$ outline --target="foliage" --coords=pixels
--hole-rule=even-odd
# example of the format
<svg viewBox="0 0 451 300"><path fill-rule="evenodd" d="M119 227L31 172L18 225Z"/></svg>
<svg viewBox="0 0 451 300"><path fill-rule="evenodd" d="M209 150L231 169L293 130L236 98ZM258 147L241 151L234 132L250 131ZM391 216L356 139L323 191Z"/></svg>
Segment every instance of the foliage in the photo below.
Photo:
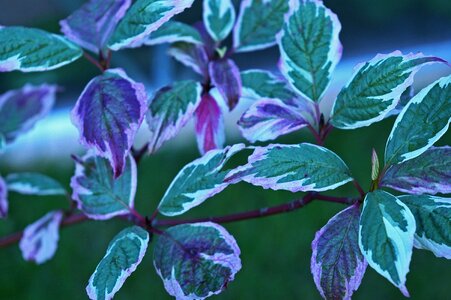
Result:
<svg viewBox="0 0 451 300"><path fill-rule="evenodd" d="M51 211L27 227L18 237L24 259L40 264L50 260L56 252L60 227L89 219L101 220L122 218L134 224L115 235L89 281L86 290L90 299L112 299L143 259L150 241L154 243L154 266L168 293L178 299L202 299L223 292L241 268L240 250L233 236L218 224L267 216L299 209L316 200L342 203L349 206L329 220L317 233L312 243L311 272L319 292L324 299L350 299L359 286L368 265L408 296L406 279L414 247L431 251L438 257L451 258L451 199L436 195L450 193L450 146L432 147L447 132L451 118L451 76L441 78L410 97L415 73L426 64L446 62L439 58L420 54L404 54L399 51L379 55L359 65L349 81L337 95L329 117L320 104L328 90L333 72L341 57L342 47L339 37L341 26L337 16L320 1L243 0L238 15L231 1L203 0L203 21L192 26L171 19L193 4L193 0L163 0L109 1L91 0L60 23L63 36L32 28L16 27L0 27L0 71L34 72L51 70L66 65L84 55L102 72L89 82L73 108L72 119L80 134L80 142L88 151L83 157L73 156L76 166L69 193L54 179L38 173L13 173L0 178L0 218L8 215L8 194L14 192L26 195L66 195L72 204L70 209ZM156 152L167 141L175 137L190 120L194 121L200 157L189 163L177 174L153 213L142 216L134 207L139 162L146 155ZM144 86L130 78L123 69L110 68L112 51L160 44L171 43L170 55L200 75L201 79L176 82L159 90L149 97ZM371 156L371 190L364 191L345 162L331 150L324 147L324 142L334 128L350 130L370 125L395 115L396 120L386 143L384 159L380 160L375 149ZM245 182L268 189L305 193L302 198L277 206L229 215L190 220L159 219L159 214L169 217L181 215L238 182ZM45 84L37 87L28 85L0 96L0 152L50 112L57 92L56 86ZM259 146L236 144L225 147L224 117L246 98L253 100L237 124L246 140L251 143L269 141L298 130L309 129L318 144L302 143L292 145L274 144ZM259 50L278 45L280 53L280 75L264 70L241 71L233 59L234 53ZM320 194L349 183L355 184L358 195L344 198ZM135 134L143 123L147 123L151 139L140 150L134 147ZM247 163L240 164L232 159L237 153L248 156ZM1 247L15 241L13 237L0 240ZM383 189L387 187L405 193L401 196ZM228 35L233 36L232 47L228 47Z"/></svg>

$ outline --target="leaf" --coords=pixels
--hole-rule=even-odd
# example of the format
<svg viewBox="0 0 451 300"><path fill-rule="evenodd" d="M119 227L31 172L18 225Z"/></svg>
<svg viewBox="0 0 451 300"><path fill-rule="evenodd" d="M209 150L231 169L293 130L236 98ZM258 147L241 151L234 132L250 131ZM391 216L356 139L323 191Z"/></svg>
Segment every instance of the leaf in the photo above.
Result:
<svg viewBox="0 0 451 300"><path fill-rule="evenodd" d="M212 38L216 41L222 41L228 36L231 31L233 27L235 22L236 14L231 0L203 0L203 21L205 25L206 29Z"/></svg>
<svg viewBox="0 0 451 300"><path fill-rule="evenodd" d="M32 28L20 27L0 27L0 72L7 72L17 70L23 72L32 72L53 70L68 64L79 58L82 54L82 50L77 46L60 35L52 34L42 30Z"/></svg>
<svg viewBox="0 0 451 300"><path fill-rule="evenodd" d="M189 43L179 42L172 45L168 52L168 54L181 63L186 66L192 69L197 73L201 75L208 74L208 65L209 59L205 50L204 47Z"/></svg>
<svg viewBox="0 0 451 300"><path fill-rule="evenodd" d="M131 0L90 0L65 19L60 22L61 30L67 38L84 48L97 54L104 49L109 38L115 29L118 23L125 14L131 3Z"/></svg>
<svg viewBox="0 0 451 300"><path fill-rule="evenodd" d="M276 36L282 28L284 21L284 16L288 11L289 8L288 1L282 0L272 0L268 1L264 0L241 0L240 12L234 30L234 48L236 52L247 52L264 49L272 46L276 44Z"/></svg>
<svg viewBox="0 0 451 300"><path fill-rule="evenodd" d="M237 66L232 59L222 59L220 60L212 61L209 65L209 72L212 82L218 89L220 93L227 102L230 109L232 110L237 104L241 95L241 91L242 85L241 81L240 72Z"/></svg>
<svg viewBox="0 0 451 300"><path fill-rule="evenodd" d="M414 76L421 66L431 63L443 61L435 57L426 57L420 53L403 55L400 51L396 51L389 54L379 54L369 61L358 65L354 74L349 82L340 92L334 104L332 111L332 125L342 129L353 129L370 125L373 123L383 120L398 104L403 93L413 82Z"/></svg>
<svg viewBox="0 0 451 300"><path fill-rule="evenodd" d="M13 141L22 134L32 129L36 123L48 115L54 104L57 86L44 84L36 86L26 84L22 89L12 90L0 96L0 133L4 138L6 143L9 143Z"/></svg>
<svg viewBox="0 0 451 300"><path fill-rule="evenodd" d="M210 296L221 293L234 278L235 274L241 269L240 250L235 240L222 226L209 222L204 223L184 224L172 227L166 230L164 234L160 235L156 243L154 251L154 265L157 272L162 279L167 292L178 300L199 299L204 299Z"/></svg>
<svg viewBox="0 0 451 300"><path fill-rule="evenodd" d="M227 176L226 180L239 179L266 189L281 190L287 190L292 192L305 191L322 191L334 189L352 180L349 170L345 164L336 154L325 148L315 145L306 143L295 145L290 145L274 144L264 147L256 147L253 153L248 159L248 163L242 167L237 168Z"/></svg>
<svg viewBox="0 0 451 300"><path fill-rule="evenodd" d="M19 243L23 258L28 261L32 261L37 264L41 264L51 259L56 252L59 238L59 227L63 217L63 211L51 211L35 222L25 228L23 235Z"/></svg>
<svg viewBox="0 0 451 300"><path fill-rule="evenodd" d="M151 33L156 30L175 15L180 13L191 6L194 0L137 0L132 5L122 19L108 42L108 47L112 50L116 51L125 48L130 48L140 46L143 40Z"/></svg>
<svg viewBox="0 0 451 300"><path fill-rule="evenodd" d="M398 198L382 190L377 190L367 194L365 198L362 213L360 219L359 240L359 244L361 251L371 267L400 289L404 296L409 297L405 284L411 258L413 245L413 240L416 226L414 217L406 205L401 202Z"/></svg>
<svg viewBox="0 0 451 300"><path fill-rule="evenodd" d="M147 107L147 98L144 85L135 82L127 76L122 69L111 69L91 80L85 88L72 111L72 121L80 132L80 142L87 147L95 150L97 154L102 156L108 159L112 165L115 178L121 175L124 168L126 157L133 144L135 135L143 120Z"/></svg>
<svg viewBox="0 0 451 300"><path fill-rule="evenodd" d="M181 81L174 83L172 87L167 87L160 89L150 103L146 118L148 124L152 135L149 145L149 151L154 152L161 147L164 142L174 137L183 128L193 115L201 100L201 94L202 88L199 82L191 81Z"/></svg>
<svg viewBox="0 0 451 300"><path fill-rule="evenodd" d="M8 214L8 192L6 183L2 177L0 175L0 219L2 218L6 218Z"/></svg>
<svg viewBox="0 0 451 300"><path fill-rule="evenodd" d="M297 98L297 96L291 89L285 81L276 77L275 75L268 71L260 70L254 69L256 70L249 70L241 72L242 88L242 98L249 98L253 100L258 100L261 98L270 98L279 99L285 102Z"/></svg>
<svg viewBox="0 0 451 300"><path fill-rule="evenodd" d="M399 191L414 194L431 194L442 193L444 194L451 193L451 147L445 146L443 147L432 147L419 156L415 158L396 165L392 165L386 172L380 183L383 186L389 187Z"/></svg>
<svg viewBox="0 0 451 300"><path fill-rule="evenodd" d="M178 174L174 179L165 193L158 207L159 212L167 216L174 216L182 214L194 207L198 206L209 198L217 194L226 188L231 182L225 182L224 180L228 172L222 169L231 156L245 148L243 144L237 144L232 146L229 146L222 150L212 150L208 152L203 156L186 165Z"/></svg>
<svg viewBox="0 0 451 300"><path fill-rule="evenodd" d="M195 113L195 126L197 143L200 153L204 154L210 150L217 149L222 149L225 141L225 132L223 114L217 101L209 93L202 95L202 100Z"/></svg>
<svg viewBox="0 0 451 300"><path fill-rule="evenodd" d="M6 181L8 188L8 190L22 194L29 195L38 195L42 196L47 195L66 195L66 191L59 182L52 178L42 174L38 173L31 173L25 172L23 173L16 173L10 174L6 177Z"/></svg>
<svg viewBox="0 0 451 300"><path fill-rule="evenodd" d="M406 204L413 214L416 222L416 230L414 244L415 248L430 250L438 257L444 257L451 260L451 200L447 198L436 197L427 195L405 195L398 198L405 204Z"/></svg>
<svg viewBox="0 0 451 300"><path fill-rule="evenodd" d="M266 141L275 139L279 136L293 132L305 127L309 124L304 118L301 110L297 107L288 105L277 99L266 99L264 98L251 105L249 109L242 115L238 122L239 128L245 138L254 144L257 141Z"/></svg>
<svg viewBox="0 0 451 300"><path fill-rule="evenodd" d="M6 148L6 140L5 136L1 133L0 134L0 154L2 154L3 153L5 148Z"/></svg>
<svg viewBox="0 0 451 300"><path fill-rule="evenodd" d="M330 81L331 74L341 57L342 46L339 40L339 34L341 26L336 15L324 6L321 1L316 1L309 0L305 1L291 1L290 13L286 18L282 31L277 38L278 43L281 54L281 62L280 67L281 71L295 90L308 99L314 102L320 101Z"/></svg>
<svg viewBox="0 0 451 300"><path fill-rule="evenodd" d="M106 159L96 156L92 152L85 155L81 161L76 164L75 174L71 179L70 185L73 190L72 197L77 203L80 210L90 218L98 220L105 220L120 215L128 214L133 207L137 183L137 176L136 163L131 155L128 156L123 174L118 178L114 180L111 170L111 168Z"/></svg>
<svg viewBox="0 0 451 300"><path fill-rule="evenodd" d="M86 291L90 299L103 300L112 299L122 286L127 278L133 273L141 262L146 252L149 241L149 235L147 231L137 226L133 226L125 229L115 236L109 245L105 255L97 266L89 281Z"/></svg>
<svg viewBox="0 0 451 300"><path fill-rule="evenodd" d="M311 270L317 288L324 299L351 299L353 292L357 290L366 271L367 263L359 249L358 238L360 210L358 205L353 205L340 212L327 222L328 223L318 231L312 244Z"/></svg>
<svg viewBox="0 0 451 300"><path fill-rule="evenodd" d="M158 44L167 43L183 42L195 44L202 44L202 39L198 31L194 28L186 24L180 22L174 21L169 21L164 23L160 28L150 34L144 41L144 45L154 45Z"/></svg>
<svg viewBox="0 0 451 300"><path fill-rule="evenodd" d="M401 163L414 158L422 154L436 142L448 129L451 118L451 75L440 79L429 85L412 98L396 119L385 148L385 159L386 165Z"/></svg>

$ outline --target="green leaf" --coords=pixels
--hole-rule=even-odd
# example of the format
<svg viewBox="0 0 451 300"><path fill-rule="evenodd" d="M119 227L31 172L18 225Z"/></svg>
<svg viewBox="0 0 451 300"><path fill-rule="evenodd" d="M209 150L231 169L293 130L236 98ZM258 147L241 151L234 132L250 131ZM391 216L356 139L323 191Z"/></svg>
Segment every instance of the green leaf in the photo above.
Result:
<svg viewBox="0 0 451 300"><path fill-rule="evenodd" d="M167 216L174 216L182 214L190 209L199 205L209 198L220 192L233 182L225 182L224 180L228 172L222 169L231 156L245 148L243 144L237 144L221 150L212 150L208 152L203 156L186 165L173 180L162 199L158 207L159 212Z"/></svg>
<svg viewBox="0 0 451 300"><path fill-rule="evenodd" d="M261 0L241 0L240 12L234 30L234 48L236 52L247 52L264 49L272 46L276 44L276 36L282 28L284 20L284 15L288 12L289 8L288 1L284 0L273 0L269 1Z"/></svg>
<svg viewBox="0 0 451 300"><path fill-rule="evenodd" d="M209 222L203 223L185 224L172 227L159 236L154 249L154 265L157 272L162 279L167 292L178 300L204 299L210 296L221 293L234 278L236 273L241 269L240 250L235 240L222 226Z"/></svg>
<svg viewBox="0 0 451 300"><path fill-rule="evenodd" d="M158 44L167 43L183 42L195 44L202 44L202 40L200 35L198 31L193 27L183 23L175 21L169 21L164 23L160 28L150 34L144 41L144 45L154 45Z"/></svg>
<svg viewBox="0 0 451 300"><path fill-rule="evenodd" d="M75 174L71 179L71 187L73 190L72 197L77 203L80 210L90 218L98 220L104 220L109 219L115 216L129 214L130 210L134 205L134 199L136 191L137 177L136 163L131 155L127 155L125 168L121 176L116 179L113 176L112 168L107 159L94 155L91 151L84 156L82 160L77 162Z"/></svg>
<svg viewBox="0 0 451 300"><path fill-rule="evenodd" d="M331 121L333 126L343 129L353 129L370 125L383 119L388 116L390 112L394 110L399 102L403 93L413 82L414 76L421 66L431 63L443 61L435 57L426 57L420 53L404 55L398 50L389 54L379 54L369 61L358 65L354 74L348 84L339 93L333 107Z"/></svg>
<svg viewBox="0 0 451 300"><path fill-rule="evenodd" d="M6 146L6 139L4 135L0 133L0 154L3 153L4 150Z"/></svg>
<svg viewBox="0 0 451 300"><path fill-rule="evenodd" d="M436 142L448 129L451 118L451 76L439 79L422 90L409 101L397 118L386 144L385 153L385 161L386 165L397 164L414 158L422 154Z"/></svg>
<svg viewBox="0 0 451 300"><path fill-rule="evenodd" d="M451 260L451 199L426 195L405 195L398 198L407 205L415 217L416 225L416 230L414 244L415 248L430 250L438 257L444 257Z"/></svg>
<svg viewBox="0 0 451 300"><path fill-rule="evenodd" d="M122 286L127 278L134 272L144 256L149 242L149 235L147 231L137 226L133 226L123 230L113 238L109 245L105 255L97 266L89 281L86 291L90 299L103 300L112 299Z"/></svg>
<svg viewBox="0 0 451 300"><path fill-rule="evenodd" d="M180 13L187 8L191 7L194 0L136 0L126 13L118 25L108 42L108 47L112 50L116 51L123 48L138 47L142 45L145 38L151 33L156 30L175 15Z"/></svg>
<svg viewBox="0 0 451 300"><path fill-rule="evenodd" d="M269 71L254 69L256 70L249 70L241 72L242 86L242 97L247 98L254 100L258 100L264 98L279 99L283 101L289 101L293 99L297 98L297 96L291 89L287 83L283 80L277 77Z"/></svg>
<svg viewBox="0 0 451 300"><path fill-rule="evenodd" d="M339 34L341 26L336 15L324 6L321 1L316 1L309 0L305 1L293 1L291 12L284 25L281 33L278 37L278 43L281 54L281 62L280 69L295 90L308 99L315 102L320 101L330 81L331 74L341 57L341 51L342 47L339 38Z"/></svg>
<svg viewBox="0 0 451 300"><path fill-rule="evenodd" d="M322 191L334 189L352 180L349 170L346 165L336 154L325 148L315 145L307 143L303 143L298 145L287 145L275 144L264 147L256 147L253 154L248 159L248 164L238 168L229 174L226 180L238 179L243 180L254 185L275 190L287 190L292 192L305 191Z"/></svg>
<svg viewBox="0 0 451 300"><path fill-rule="evenodd" d="M159 90L149 104L149 109L146 116L147 122L152 135L149 145L149 151L154 152L162 146L164 142L172 138L183 128L193 115L200 102L202 89L200 83L188 80L186 81L175 82L171 87L165 87Z"/></svg>
<svg viewBox="0 0 451 300"><path fill-rule="evenodd" d="M82 55L82 49L62 36L54 34L38 29L21 27L0 27L0 72L5 72L17 70L24 72L32 72L53 70L68 64L76 60Z"/></svg>
<svg viewBox="0 0 451 300"><path fill-rule="evenodd" d="M405 285L410 262L412 254L413 243L416 225L414 217L406 205L401 202L398 198L382 190L377 190L367 194L365 198L362 213L360 218L359 241L359 245L362 252L370 266L396 286L397 286L406 297L409 295Z"/></svg>
<svg viewBox="0 0 451 300"><path fill-rule="evenodd" d="M215 41L222 41L228 36L232 29L235 22L236 14L231 0L203 0L203 20L207 31L210 35Z"/></svg>
<svg viewBox="0 0 451 300"><path fill-rule="evenodd" d="M66 191L59 182L52 178L42 174L36 173L14 173L12 174L7 174L6 181L9 191L13 191L21 194L32 195L66 195Z"/></svg>

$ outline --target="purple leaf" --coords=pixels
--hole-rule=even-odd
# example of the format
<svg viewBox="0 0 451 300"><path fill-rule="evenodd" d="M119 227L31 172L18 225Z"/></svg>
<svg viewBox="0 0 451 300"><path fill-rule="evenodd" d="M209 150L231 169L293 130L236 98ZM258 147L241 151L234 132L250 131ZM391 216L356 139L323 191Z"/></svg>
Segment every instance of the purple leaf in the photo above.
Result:
<svg viewBox="0 0 451 300"><path fill-rule="evenodd" d="M106 45L108 39L113 32L117 24L125 14L131 3L131 0L90 0L65 19L60 22L62 32L72 41L86 49L98 54Z"/></svg>
<svg viewBox="0 0 451 300"><path fill-rule="evenodd" d="M198 148L201 154L203 154L212 149L221 149L224 143L225 137L223 116L220 107L214 98L209 94L204 94L200 103L195 113L195 125Z"/></svg>
<svg viewBox="0 0 451 300"><path fill-rule="evenodd" d="M229 108L232 110L237 104L241 95L242 84L239 70L236 64L230 59L220 59L222 60L212 61L209 65L209 72L211 79L213 83L218 89L222 96L227 100Z"/></svg>
<svg viewBox="0 0 451 300"><path fill-rule="evenodd" d="M329 222L316 233L312 246L311 270L317 287L323 298L328 299L351 299L352 293L358 289L367 267L367 263L359 249L358 238L360 211L358 205L353 205L342 211L329 220Z"/></svg>
<svg viewBox="0 0 451 300"><path fill-rule="evenodd" d="M39 86L26 85L21 89L10 91L0 96L0 135L4 136L7 143L13 141L21 134L31 129L35 124L49 113L54 103L57 86L44 84Z"/></svg>
<svg viewBox="0 0 451 300"><path fill-rule="evenodd" d="M298 107L288 105L278 99L261 99L253 104L242 116L238 122L239 128L246 139L253 143L257 141L265 141L272 140L280 136L300 129L307 126L308 124Z"/></svg>
<svg viewBox="0 0 451 300"><path fill-rule="evenodd" d="M208 74L208 63L209 59L206 51L203 46L190 43L179 42L172 45L168 52L168 54L181 63L186 66L192 69L197 73L201 75L205 75Z"/></svg>
<svg viewBox="0 0 451 300"><path fill-rule="evenodd" d="M431 194L442 193L444 194L451 193L451 147L447 146L441 147L432 147L418 157L404 162L400 164L392 165L387 171L381 181L381 186L389 187L399 191L414 194Z"/></svg>
<svg viewBox="0 0 451 300"><path fill-rule="evenodd" d="M122 174L125 164L126 157L133 144L135 135L141 124L147 108L146 103L146 93L143 85L135 82L127 76L122 69L112 69L97 77L91 80L79 98L72 112L72 121L79 130L81 135L80 142L87 147L95 149L96 153L101 156L106 157L110 162L112 166L115 179Z"/></svg>
<svg viewBox="0 0 451 300"><path fill-rule="evenodd" d="M8 195L7 186L3 178L0 175L0 218L4 218L7 216L8 212L8 201L7 197Z"/></svg>
<svg viewBox="0 0 451 300"><path fill-rule="evenodd" d="M33 261L38 264L42 264L53 257L56 251L59 238L59 228L63 215L63 211L51 211L43 217L25 228L23 236L19 244L23 258L28 261Z"/></svg>

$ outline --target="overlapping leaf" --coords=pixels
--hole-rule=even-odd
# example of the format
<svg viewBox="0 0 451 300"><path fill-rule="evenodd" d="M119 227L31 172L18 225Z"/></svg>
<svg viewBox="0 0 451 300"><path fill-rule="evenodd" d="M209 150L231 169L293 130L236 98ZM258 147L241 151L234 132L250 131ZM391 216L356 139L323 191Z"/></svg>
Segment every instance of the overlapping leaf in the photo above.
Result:
<svg viewBox="0 0 451 300"><path fill-rule="evenodd" d="M38 29L22 27L0 27L0 72L5 72L17 70L24 72L31 72L52 70L61 67L74 61L82 55L82 50L77 46L62 36L54 34Z"/></svg>
<svg viewBox="0 0 451 300"><path fill-rule="evenodd" d="M122 286L127 278L134 272L144 256L146 252L149 240L149 235L147 231L137 226L133 226L123 230L113 238L109 245L105 255L96 268L89 280L88 286L85 288L90 299L101 300L107 300L112 299Z"/></svg>
<svg viewBox="0 0 451 300"><path fill-rule="evenodd" d="M279 136L293 132L309 125L308 121L304 118L303 114L305 111L295 106L291 106L286 104L280 100L276 99L261 99L253 104L241 117L238 123L241 132L246 139L253 143L257 141L266 141L275 139Z"/></svg>
<svg viewBox="0 0 451 300"><path fill-rule="evenodd" d="M234 30L234 48L236 52L248 52L267 48L276 44L276 36L282 28L284 20L284 15L288 12L289 8L288 1L284 0L273 0L269 1L261 0L241 0L240 12Z"/></svg>
<svg viewBox="0 0 451 300"><path fill-rule="evenodd" d="M194 70L197 74L203 75L208 74L208 63L209 59L207 54L205 48L195 44L182 42L179 42L172 45L168 52L172 57L184 65Z"/></svg>
<svg viewBox="0 0 451 300"><path fill-rule="evenodd" d="M25 228L23 235L19 243L23 258L28 261L32 261L38 264L41 264L47 261L53 257L56 251L59 238L59 227L63 217L63 211L51 211L35 222Z"/></svg>
<svg viewBox="0 0 451 300"><path fill-rule="evenodd" d="M159 204L158 211L167 216L173 216L182 214L192 208L199 205L209 198L225 189L233 181L225 182L224 179L229 172L222 169L230 157L244 148L244 144L237 144L221 150L213 150L208 152L203 156L186 165L173 180Z"/></svg>
<svg viewBox="0 0 451 300"><path fill-rule="evenodd" d="M222 226L209 222L201 223L185 224L172 227L159 236L154 251L154 265L157 272L162 279L167 292L178 300L199 299L204 299L210 296L221 293L234 278L235 274L241 269L240 250L234 238Z"/></svg>
<svg viewBox="0 0 451 300"><path fill-rule="evenodd" d="M247 98L254 100L258 100L261 98L270 98L279 99L285 102L289 102L293 99L297 98L297 96L291 89L285 81L277 77L269 71L261 70L249 70L241 72L242 88L242 97Z"/></svg>
<svg viewBox="0 0 451 300"><path fill-rule="evenodd" d="M122 19L108 42L109 48L116 51L125 48L140 46L142 43L144 38L152 32L156 30L175 15L180 13L187 8L191 7L194 0L136 0Z"/></svg>
<svg viewBox="0 0 451 300"><path fill-rule="evenodd" d="M231 0L203 0L203 21L208 32L212 38L216 41L221 41L225 39L229 34L234 26L236 15L235 10L233 4Z"/></svg>
<svg viewBox="0 0 451 300"><path fill-rule="evenodd" d="M210 150L223 148L225 140L225 134L223 114L219 105L215 98L208 93L202 96L202 99L195 113L195 126L197 143L200 153L204 154Z"/></svg>
<svg viewBox="0 0 451 300"><path fill-rule="evenodd" d="M209 72L212 82L217 88L223 97L227 102L230 109L233 109L237 104L241 96L242 83L239 69L232 59L222 59L220 60L212 61L209 65Z"/></svg>
<svg viewBox="0 0 451 300"><path fill-rule="evenodd" d="M133 208L137 182L137 173L135 161L131 155L127 156L124 172L118 179L113 179L112 170L107 160L89 153L83 157L83 161L77 163L75 173L71 180L71 187L73 190L72 197L77 203L80 210L89 217L93 219L104 220L119 215L129 214L131 208Z"/></svg>
<svg viewBox="0 0 451 300"><path fill-rule="evenodd" d="M412 254L413 243L416 226L414 217L407 206L394 196L382 190L377 190L366 195L360 220L359 239L359 245L362 252L371 267L400 289L403 294L408 298L409 294L405 285L410 262Z"/></svg>
<svg viewBox="0 0 451 300"><path fill-rule="evenodd" d="M445 146L443 147L432 147L419 156L415 158L396 165L392 165L386 172L381 181L381 185L412 194L422 194L451 193L451 147Z"/></svg>
<svg viewBox="0 0 451 300"><path fill-rule="evenodd" d="M22 88L17 90L12 90L0 96L0 135L2 135L6 143L12 142L20 135L30 130L35 124L49 113L54 103L57 86L44 84L39 86L26 85Z"/></svg>
<svg viewBox="0 0 451 300"><path fill-rule="evenodd" d="M342 46L339 40L339 34L341 26L336 15L324 6L321 1L308 0L306 1L291 1L290 13L286 20L282 31L278 37L278 43L281 54L281 63L280 67L281 71L295 90L308 99L315 102L320 101L330 81L331 74L341 57Z"/></svg>
<svg viewBox="0 0 451 300"><path fill-rule="evenodd" d="M152 135L149 145L149 150L153 152L160 148L164 142L172 138L183 128L193 115L201 100L201 92L202 88L199 83L192 81L181 81L173 84L173 86L164 88L158 91L150 103L146 119Z"/></svg>
<svg viewBox="0 0 451 300"><path fill-rule="evenodd" d="M164 43L168 43L183 42L195 44L202 44L202 39L198 31L194 28L186 24L180 22L174 21L168 21L162 25L159 29L153 32L142 42L146 45L154 45Z"/></svg>
<svg viewBox="0 0 451 300"><path fill-rule="evenodd" d="M397 118L394 125L387 142L385 152L385 161L387 165L400 163L416 157L422 154L436 142L447 131L451 118L451 75L440 79L425 88L412 98Z"/></svg>
<svg viewBox="0 0 451 300"><path fill-rule="evenodd" d="M298 145L283 145L275 144L264 147L256 147L253 154L249 156L247 164L234 170L231 174L228 175L227 180L234 180L238 179L243 180L254 185L275 190L287 190L292 192L305 191L322 191L334 189L352 180L349 170L343 161L333 152L325 148L315 145L307 143L303 143Z"/></svg>
<svg viewBox="0 0 451 300"><path fill-rule="evenodd" d="M354 74L349 82L340 92L332 110L332 124L336 127L343 129L352 129L370 125L383 119L397 106L402 94L413 82L414 75L423 65L436 62L441 62L440 58L432 57L427 57L421 54L413 54L403 55L400 51L396 51L386 55L379 54L369 61L358 65Z"/></svg>
<svg viewBox="0 0 451 300"><path fill-rule="evenodd" d="M115 29L117 24L125 14L131 3L131 0L90 0L64 20L60 21L61 30L66 36L69 39L82 47L95 53L99 53L106 45L109 38Z"/></svg>
<svg viewBox="0 0 451 300"><path fill-rule="evenodd" d="M324 299L351 299L352 293L358 289L367 267L367 263L359 249L358 240L360 209L357 205L353 205L337 214L323 227L316 234L312 246L311 270L317 287Z"/></svg>
<svg viewBox="0 0 451 300"><path fill-rule="evenodd" d="M145 89L143 85L135 82L127 76L122 69L111 69L91 80L86 87L79 98L72 112L72 121L79 130L81 143L90 148L95 149L96 153L108 159L112 165L115 178L122 174L125 164L126 157L133 144L135 135L141 124L147 109L147 102Z"/></svg>
<svg viewBox="0 0 451 300"><path fill-rule="evenodd" d="M8 190L22 194L31 195L38 195L42 196L47 195L66 195L66 191L59 182L52 178L42 174L38 173L33 173L25 172L23 173L13 173L9 174L6 178L6 182L8 187Z"/></svg>
<svg viewBox="0 0 451 300"><path fill-rule="evenodd" d="M406 204L415 217L416 223L416 230L414 244L415 248L430 250L438 257L444 257L451 260L451 199L425 195L405 195L398 198L405 204Z"/></svg>

